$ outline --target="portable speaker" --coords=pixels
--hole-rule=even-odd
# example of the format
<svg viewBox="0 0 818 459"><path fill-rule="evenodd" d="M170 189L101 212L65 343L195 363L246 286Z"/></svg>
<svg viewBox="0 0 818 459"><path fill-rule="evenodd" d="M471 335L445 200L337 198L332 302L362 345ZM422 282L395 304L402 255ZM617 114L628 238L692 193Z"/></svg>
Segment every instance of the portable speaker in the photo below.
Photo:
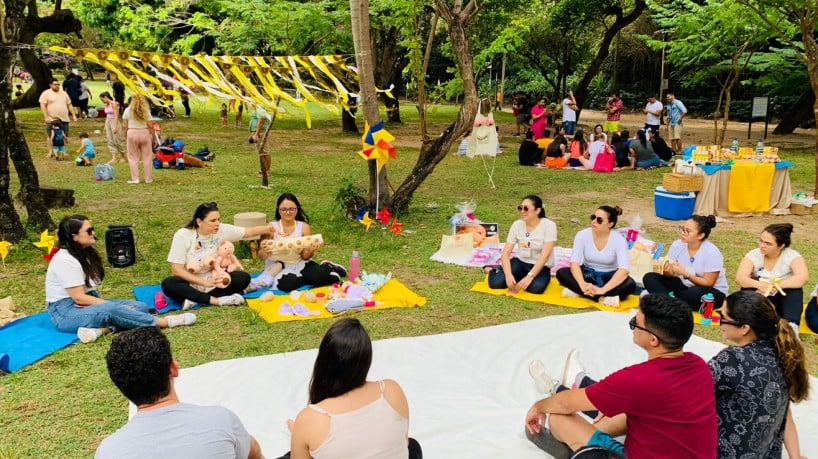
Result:
<svg viewBox="0 0 818 459"><path fill-rule="evenodd" d="M109 225L108 229L105 236L108 262L113 268L123 268L133 265L136 261L136 255L134 238L131 226L127 225Z"/></svg>

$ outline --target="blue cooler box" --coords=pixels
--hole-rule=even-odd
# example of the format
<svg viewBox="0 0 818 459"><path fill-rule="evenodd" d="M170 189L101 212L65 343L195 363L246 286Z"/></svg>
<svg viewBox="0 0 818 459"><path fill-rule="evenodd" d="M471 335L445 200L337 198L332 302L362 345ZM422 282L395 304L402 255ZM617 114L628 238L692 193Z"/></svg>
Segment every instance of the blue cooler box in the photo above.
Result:
<svg viewBox="0 0 818 459"><path fill-rule="evenodd" d="M655 189L654 198L655 216L670 220L686 220L692 216L695 204L695 193L691 192L672 192L665 190L661 185Z"/></svg>

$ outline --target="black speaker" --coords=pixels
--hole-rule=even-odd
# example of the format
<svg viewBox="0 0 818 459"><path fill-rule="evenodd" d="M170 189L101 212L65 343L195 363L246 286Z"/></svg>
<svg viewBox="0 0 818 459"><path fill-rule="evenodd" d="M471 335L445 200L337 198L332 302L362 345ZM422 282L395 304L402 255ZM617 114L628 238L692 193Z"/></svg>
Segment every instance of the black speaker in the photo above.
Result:
<svg viewBox="0 0 818 459"><path fill-rule="evenodd" d="M108 229L105 236L108 262L113 268L123 268L133 265L136 261L136 252L133 231L130 225L109 225Z"/></svg>

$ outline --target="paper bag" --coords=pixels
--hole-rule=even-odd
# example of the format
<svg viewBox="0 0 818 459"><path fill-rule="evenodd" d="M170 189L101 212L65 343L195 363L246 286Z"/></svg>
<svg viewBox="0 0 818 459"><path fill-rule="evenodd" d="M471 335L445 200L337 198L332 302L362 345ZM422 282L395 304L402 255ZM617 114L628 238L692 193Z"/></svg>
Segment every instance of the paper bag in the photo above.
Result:
<svg viewBox="0 0 818 459"><path fill-rule="evenodd" d="M629 251L630 259L630 266L629 275L638 285L642 286L642 279L644 275L653 271L653 257L651 253L646 252L639 250L632 249Z"/></svg>

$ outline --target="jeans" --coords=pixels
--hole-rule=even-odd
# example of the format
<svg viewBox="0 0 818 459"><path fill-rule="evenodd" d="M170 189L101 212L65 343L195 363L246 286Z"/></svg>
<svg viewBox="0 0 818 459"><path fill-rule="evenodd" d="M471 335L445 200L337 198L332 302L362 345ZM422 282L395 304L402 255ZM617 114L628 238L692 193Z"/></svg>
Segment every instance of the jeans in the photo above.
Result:
<svg viewBox="0 0 818 459"><path fill-rule="evenodd" d="M591 283L600 288L612 278L615 271L609 272L602 272L596 271L583 265L581 267L585 282ZM556 276L559 283L565 287L581 296L587 297L581 289L578 282L574 278L569 267L558 269ZM632 278L628 277L620 284L609 291L603 296L617 296L622 300L634 292L636 285ZM596 301L602 296L591 297Z"/></svg>
<svg viewBox="0 0 818 459"><path fill-rule="evenodd" d="M195 303L205 305L210 305L210 297L217 297L228 296L237 293L242 293L249 284L251 279L248 273L241 271L236 271L229 273L231 280L226 288L216 288L208 292L203 292L194 288L186 281L180 277L174 276L164 279L161 285L162 291L170 298L180 303L185 300L189 300Z"/></svg>
<svg viewBox="0 0 818 459"><path fill-rule="evenodd" d="M660 166L666 166L668 163L662 160L655 154L650 159L642 160L636 160L636 167L644 168Z"/></svg>
<svg viewBox="0 0 818 459"><path fill-rule="evenodd" d="M535 294L540 294L544 292L548 285L551 277L549 268L545 265L538 275L533 278L526 291ZM512 275L517 283L523 280L534 265L522 261L517 258L512 258L510 261ZM508 287L506 281L504 272L501 268L491 270L488 279L489 287L493 289L503 289Z"/></svg>
<svg viewBox="0 0 818 459"><path fill-rule="evenodd" d="M701 306L701 297L706 294L711 293L714 297L714 309L720 309L726 296L722 292L714 288L709 288L695 285L691 287L686 286L679 277L674 277L666 276L656 273L647 273L643 278L643 283L646 290L650 293L668 296L671 291L676 298L680 299L688 304L693 311L698 311Z"/></svg>
<svg viewBox="0 0 818 459"><path fill-rule="evenodd" d="M563 126L566 135L574 135L576 128L576 121L563 121Z"/></svg>
<svg viewBox="0 0 818 459"><path fill-rule="evenodd" d="M60 332L75 333L79 327L93 328L101 328L106 327L115 331L156 325L156 317L148 313L151 309L147 304L134 300L106 300L105 302L84 307L78 307L72 298L68 297L54 302L48 303L47 308L51 321ZM89 292L93 296L98 297L97 292Z"/></svg>

